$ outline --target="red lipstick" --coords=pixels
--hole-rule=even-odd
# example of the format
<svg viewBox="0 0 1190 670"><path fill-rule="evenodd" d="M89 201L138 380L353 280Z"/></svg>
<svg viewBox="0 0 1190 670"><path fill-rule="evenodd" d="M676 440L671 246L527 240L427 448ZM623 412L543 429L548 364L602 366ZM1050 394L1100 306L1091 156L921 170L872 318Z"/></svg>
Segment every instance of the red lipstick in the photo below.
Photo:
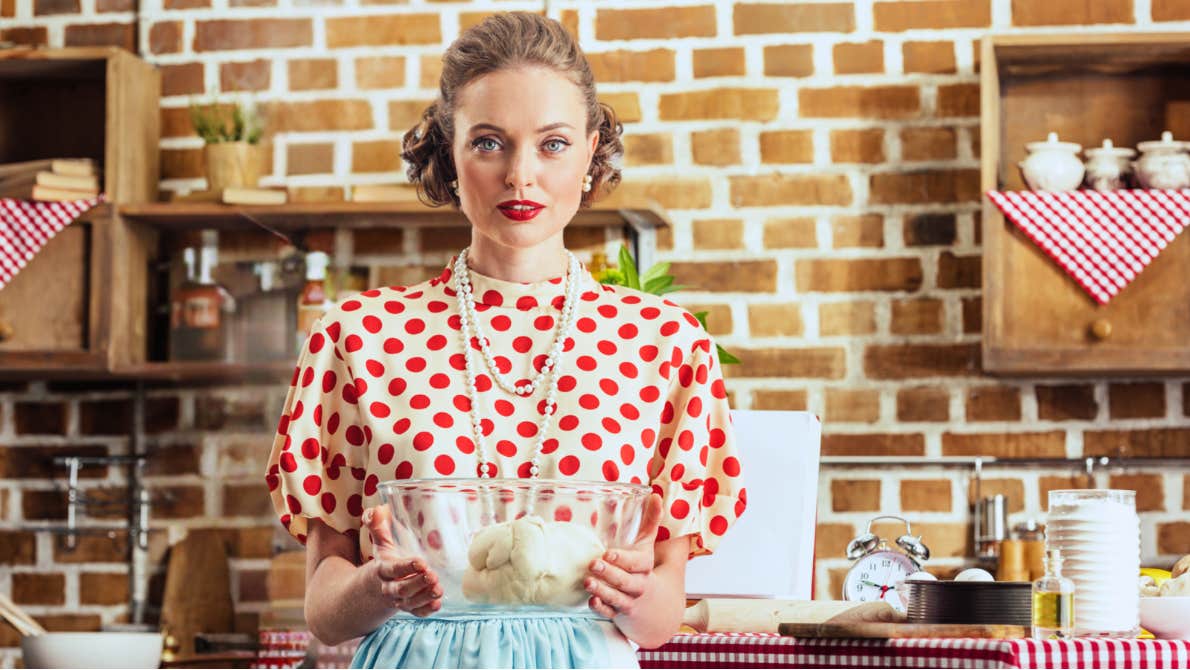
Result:
<svg viewBox="0 0 1190 670"><path fill-rule="evenodd" d="M509 200L499 204L498 208L505 217L515 221L526 221L534 218L545 206L536 202L525 200Z"/></svg>

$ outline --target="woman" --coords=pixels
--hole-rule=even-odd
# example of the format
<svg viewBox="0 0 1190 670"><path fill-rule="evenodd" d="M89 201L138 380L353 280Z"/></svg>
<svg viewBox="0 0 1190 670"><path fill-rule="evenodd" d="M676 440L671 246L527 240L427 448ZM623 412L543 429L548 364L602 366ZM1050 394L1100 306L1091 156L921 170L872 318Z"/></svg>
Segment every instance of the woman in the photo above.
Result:
<svg viewBox="0 0 1190 670"><path fill-rule="evenodd" d="M563 230L579 208L619 183L620 126L610 108L597 102L591 68L573 40L557 22L528 12L496 15L462 34L445 54L439 98L403 140L409 177L430 204L457 206L472 225L471 242L438 277L414 286L372 289L336 305L314 328L299 362L271 454L267 478L280 520L307 548L306 619L316 637L331 644L367 634L354 661L358 666L543 667L635 666L634 645L657 647L678 630L684 603L684 577L687 558L710 552L745 506L724 389L712 341L693 316L667 300L628 289L598 285L563 245ZM405 478L478 476L650 483L653 489L637 544L592 561L585 581L591 613L581 617L515 616L480 619L434 615L443 606L441 585L421 559L404 559L393 545L387 508L380 505L377 482Z"/></svg>

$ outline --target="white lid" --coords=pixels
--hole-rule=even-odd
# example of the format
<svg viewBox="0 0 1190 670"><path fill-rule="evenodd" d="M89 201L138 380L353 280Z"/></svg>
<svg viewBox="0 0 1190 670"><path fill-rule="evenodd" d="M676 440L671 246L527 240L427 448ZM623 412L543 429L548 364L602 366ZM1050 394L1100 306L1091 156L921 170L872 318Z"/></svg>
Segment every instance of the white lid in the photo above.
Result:
<svg viewBox="0 0 1190 670"><path fill-rule="evenodd" d="M1042 150L1059 150L1068 151L1074 153L1080 151L1082 147L1076 143L1059 141L1057 132L1049 132L1046 141L1026 143L1026 149L1031 152Z"/></svg>
<svg viewBox="0 0 1190 670"><path fill-rule="evenodd" d="M1149 141L1138 143L1138 149L1142 152L1155 151L1181 151L1187 148L1187 142L1173 140L1171 131L1166 130L1162 132L1161 140L1157 141Z"/></svg>
<svg viewBox="0 0 1190 670"><path fill-rule="evenodd" d="M1111 139L1104 139L1100 147L1086 149L1085 153L1088 157L1105 156L1123 157L1126 158L1131 157L1136 153L1133 149L1125 147L1115 147Z"/></svg>

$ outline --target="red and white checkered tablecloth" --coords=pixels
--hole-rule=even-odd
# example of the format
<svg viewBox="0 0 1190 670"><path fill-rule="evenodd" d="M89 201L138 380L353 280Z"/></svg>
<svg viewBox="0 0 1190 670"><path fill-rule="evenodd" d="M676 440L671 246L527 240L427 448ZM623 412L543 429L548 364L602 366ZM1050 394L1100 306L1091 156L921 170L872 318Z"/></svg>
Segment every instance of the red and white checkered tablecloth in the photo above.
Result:
<svg viewBox="0 0 1190 670"><path fill-rule="evenodd" d="M1190 222L1190 190L1134 190L1102 192L1087 190L1060 192L1009 191L989 191L987 195L1006 217L1055 261L1099 304L1105 304L1127 286Z"/></svg>
<svg viewBox="0 0 1190 670"><path fill-rule="evenodd" d="M1092 639L1034 641L1030 639L1004 640L982 639L833 639L792 638L769 634L701 634L675 636L670 642L657 649L637 651L642 668L812 668L817 667L990 668L1190 668L1190 640Z"/></svg>
<svg viewBox="0 0 1190 670"><path fill-rule="evenodd" d="M0 197L0 290L4 287L33 257L47 242L81 214L104 200L103 194L93 199L57 202L44 202Z"/></svg>

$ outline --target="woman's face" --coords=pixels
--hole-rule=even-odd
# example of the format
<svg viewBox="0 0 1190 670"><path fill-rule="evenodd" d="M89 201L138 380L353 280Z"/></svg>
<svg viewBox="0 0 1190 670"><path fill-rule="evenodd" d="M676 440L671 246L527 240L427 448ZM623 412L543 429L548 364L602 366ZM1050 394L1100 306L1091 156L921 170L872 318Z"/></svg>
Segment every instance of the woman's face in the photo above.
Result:
<svg viewBox="0 0 1190 670"><path fill-rule="evenodd" d="M456 99L455 130L452 153L456 168L461 208L478 234L501 246L524 249L536 247L560 234L579 208L583 185L598 139L598 132L586 133L586 109L580 89L559 73L544 67L524 67L488 73L465 86Z"/></svg>

